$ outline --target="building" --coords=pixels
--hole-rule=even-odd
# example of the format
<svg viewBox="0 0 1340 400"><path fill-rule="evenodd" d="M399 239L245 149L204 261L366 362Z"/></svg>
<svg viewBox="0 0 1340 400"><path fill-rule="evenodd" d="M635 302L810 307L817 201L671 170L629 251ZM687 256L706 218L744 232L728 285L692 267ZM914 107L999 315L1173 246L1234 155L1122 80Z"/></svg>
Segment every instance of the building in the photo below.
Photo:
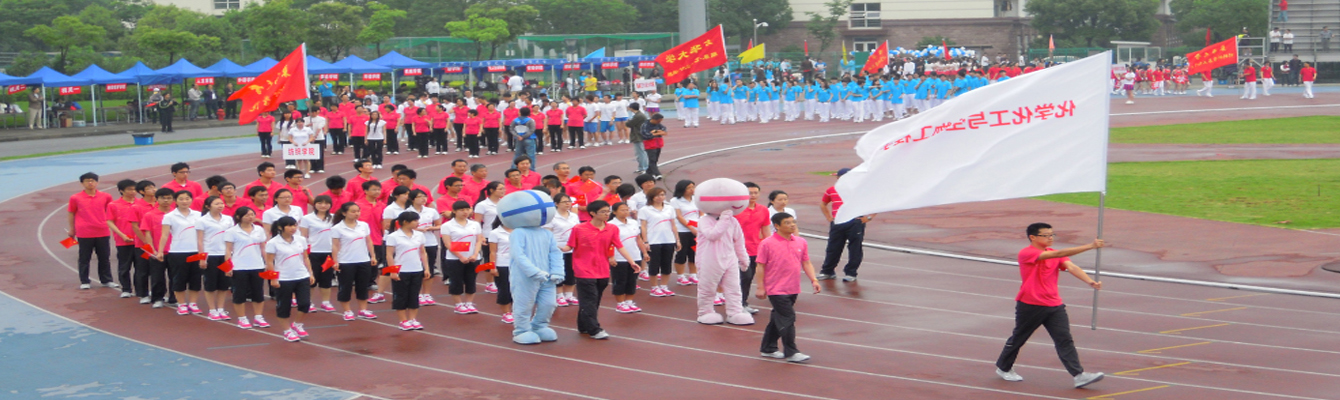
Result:
<svg viewBox="0 0 1340 400"><path fill-rule="evenodd" d="M224 14L227 10L240 9L246 6L246 2L256 1L258 0L150 0L154 3L160 5L172 5L179 8L217 16Z"/></svg>

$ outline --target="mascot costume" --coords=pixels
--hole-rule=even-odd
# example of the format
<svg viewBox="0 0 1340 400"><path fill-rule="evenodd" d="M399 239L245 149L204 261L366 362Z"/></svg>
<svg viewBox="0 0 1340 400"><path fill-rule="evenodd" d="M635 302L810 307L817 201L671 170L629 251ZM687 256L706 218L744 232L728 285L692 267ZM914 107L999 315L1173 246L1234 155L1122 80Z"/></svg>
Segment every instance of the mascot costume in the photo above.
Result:
<svg viewBox="0 0 1340 400"><path fill-rule="evenodd" d="M713 309L717 287L723 287L726 301L726 317L723 321L736 325L749 325L754 323L752 316L743 309L740 279L740 271L747 270L749 260L744 244L743 232L738 220L732 217L735 211L742 210L749 202L749 192L745 185L737 181L723 178L717 178L703 182L696 187L694 202L704 217L699 220L696 256L700 280L698 288L698 322L705 324L721 324L724 318Z"/></svg>
<svg viewBox="0 0 1340 400"><path fill-rule="evenodd" d="M510 237L512 274L510 283L513 299L513 315L514 319L513 342L520 344L534 344L557 341L556 332L548 326L557 305L555 285L564 280L564 265L562 254L551 232L540 228L556 216L555 205L550 196L539 191L525 190L509 194L498 202L498 214L505 226L514 229Z"/></svg>

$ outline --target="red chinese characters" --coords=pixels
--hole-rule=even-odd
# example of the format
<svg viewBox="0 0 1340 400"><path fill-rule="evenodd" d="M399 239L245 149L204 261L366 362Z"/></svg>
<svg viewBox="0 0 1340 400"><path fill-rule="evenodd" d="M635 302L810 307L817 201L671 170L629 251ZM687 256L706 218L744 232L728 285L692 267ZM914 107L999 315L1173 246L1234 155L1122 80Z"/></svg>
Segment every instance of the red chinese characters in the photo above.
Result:
<svg viewBox="0 0 1340 400"><path fill-rule="evenodd" d="M932 138L942 133L972 130L1001 126L1024 125L1032 123L1075 116L1076 106L1072 99L1059 103L1046 103L1033 106L1022 106L1012 109L979 112L971 114L964 118L948 121L933 125L925 125L919 128L918 135L904 135L885 144L881 150L888 150L899 145L918 142Z"/></svg>

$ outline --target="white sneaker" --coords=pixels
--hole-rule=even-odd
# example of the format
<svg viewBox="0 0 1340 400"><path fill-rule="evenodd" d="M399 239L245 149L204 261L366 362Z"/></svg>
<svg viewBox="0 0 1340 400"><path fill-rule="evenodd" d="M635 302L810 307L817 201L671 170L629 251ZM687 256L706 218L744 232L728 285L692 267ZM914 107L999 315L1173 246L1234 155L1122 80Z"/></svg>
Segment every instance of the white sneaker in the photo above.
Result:
<svg viewBox="0 0 1340 400"><path fill-rule="evenodd" d="M602 331L596 334L591 336L592 339L600 340L604 340L608 338L609 334L605 331L602 330Z"/></svg>
<svg viewBox="0 0 1340 400"><path fill-rule="evenodd" d="M130 292L123 292L120 294L120 298L129 298L133 296Z"/></svg>
<svg viewBox="0 0 1340 400"><path fill-rule="evenodd" d="M779 350L771 353L761 353L761 357L765 357L777 359L784 359L786 358L783 352Z"/></svg>
<svg viewBox="0 0 1340 400"><path fill-rule="evenodd" d="M786 359L786 361L794 363L804 363L808 361L811 357L802 353L796 353Z"/></svg>
<svg viewBox="0 0 1340 400"><path fill-rule="evenodd" d="M79 287L80 290L87 290L91 289L91 284L81 284Z"/></svg>
<svg viewBox="0 0 1340 400"><path fill-rule="evenodd" d="M996 374L1003 379L1010 382L1018 382L1023 380L1022 376L1014 372L1013 370L1009 371L1004 371L998 368L996 370Z"/></svg>
<svg viewBox="0 0 1340 400"><path fill-rule="evenodd" d="M1104 373L1096 373L1084 372L1074 377L1074 388L1082 388L1088 385L1102 380L1104 377Z"/></svg>
<svg viewBox="0 0 1340 400"><path fill-rule="evenodd" d="M150 304L151 302L149 298L150 297L142 297L140 298L139 299L139 304Z"/></svg>

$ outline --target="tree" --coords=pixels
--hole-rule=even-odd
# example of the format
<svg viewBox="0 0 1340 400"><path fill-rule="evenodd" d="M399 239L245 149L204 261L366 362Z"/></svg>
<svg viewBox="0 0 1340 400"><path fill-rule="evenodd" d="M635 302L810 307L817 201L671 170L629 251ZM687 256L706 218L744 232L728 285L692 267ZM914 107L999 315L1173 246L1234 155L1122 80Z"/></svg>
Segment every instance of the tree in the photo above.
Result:
<svg viewBox="0 0 1340 400"><path fill-rule="evenodd" d="M382 0L391 9L405 11L415 18L409 18L397 24L395 28L395 35L406 37L425 37L446 36L450 34L445 27L446 22L466 20L467 16L464 11L472 2L471 0L436 0L432 1L416 0Z"/></svg>
<svg viewBox="0 0 1340 400"><path fill-rule="evenodd" d="M73 9L63 1L41 0L0 0L0 39L0 51L9 52L16 52L41 49L43 44L40 39L24 35L25 31L33 27L34 23L46 21L52 21L58 17L77 13L79 9Z"/></svg>
<svg viewBox="0 0 1340 400"><path fill-rule="evenodd" d="M66 72L68 54L72 46L81 45L92 45L101 44L106 38L106 30L101 27L84 23L76 16L61 16L52 21L52 26L38 25L25 31L25 35L39 39L49 47L57 50L58 54L56 61L52 66L55 70L62 73Z"/></svg>
<svg viewBox="0 0 1340 400"><path fill-rule="evenodd" d="M290 0L274 0L259 4L252 4L245 10L246 14L244 19L247 33L251 41L252 47L261 54L267 54L278 60L304 42L307 32L308 21L307 14L300 10L293 8Z"/></svg>
<svg viewBox="0 0 1340 400"><path fill-rule="evenodd" d="M80 11L78 18L86 24L102 27L107 33L106 40L102 44L113 44L122 37L129 34L129 30L115 14L111 10L96 4L87 7Z"/></svg>
<svg viewBox="0 0 1340 400"><path fill-rule="evenodd" d="M496 57L497 47L512 41L522 34L530 31L539 14L535 8L515 0L482 0L472 5L465 10L466 15L473 16L477 15L483 17L503 21L506 25L506 33L490 41L490 59Z"/></svg>
<svg viewBox="0 0 1340 400"><path fill-rule="evenodd" d="M1239 32L1242 27L1247 27L1253 35L1264 36L1267 30L1267 21L1270 14L1270 0L1172 0L1170 4L1171 10L1177 21L1175 27L1186 44L1199 47L1204 41L1205 28L1209 28L1220 38L1226 38Z"/></svg>
<svg viewBox="0 0 1340 400"><path fill-rule="evenodd" d="M766 35L784 29L792 20L793 12L787 0L715 0L708 3L708 10L710 21L722 24L724 35L730 37L738 37L743 48L743 43L752 37L755 18L760 22L768 22L768 27L759 27L759 34Z"/></svg>
<svg viewBox="0 0 1340 400"><path fill-rule="evenodd" d="M819 47L818 52L822 53L836 39L838 34L836 30L840 22L840 17L847 14L852 0L829 0L823 4L828 13L824 14L813 12L805 12L811 18L806 24L806 28L809 34L819 40Z"/></svg>
<svg viewBox="0 0 1340 400"><path fill-rule="evenodd" d="M1161 0L1034 0L1028 2L1025 8L1027 13L1033 16L1032 26L1044 37L1054 34L1058 42L1064 40L1088 47L1107 47L1112 40L1148 41L1160 25L1155 16Z"/></svg>
<svg viewBox="0 0 1340 400"><path fill-rule="evenodd" d="M500 19L488 18L476 14L469 16L465 21L454 21L446 24L445 28L450 31L452 37L466 39L475 42L476 46L475 61L480 60L483 43L492 43L503 37L507 37L509 34L506 22Z"/></svg>
<svg viewBox="0 0 1340 400"><path fill-rule="evenodd" d="M185 31L154 28L137 28L136 33L137 41L141 49L154 53L162 54L167 56L167 65L175 62L177 56L200 47L218 47L220 43L217 37L198 35Z"/></svg>
<svg viewBox="0 0 1340 400"><path fill-rule="evenodd" d="M307 11L311 19L309 38L308 43L312 52L324 55L333 60L338 60L345 50L359 43L358 36L364 28L363 7L328 1L311 6Z"/></svg>
<svg viewBox="0 0 1340 400"><path fill-rule="evenodd" d="M678 32L678 0L625 0L624 2L634 7L637 12L637 17L632 23L629 31L634 32Z"/></svg>
<svg viewBox="0 0 1340 400"><path fill-rule="evenodd" d="M940 46L943 44L949 46L955 46L958 44L953 40L941 35L936 36L928 36L921 39L914 45L913 49L923 49L929 45Z"/></svg>
<svg viewBox="0 0 1340 400"><path fill-rule="evenodd" d="M374 11L367 24L358 35L356 39L360 43L373 43L376 48L376 53L379 58L382 54L380 47L381 42L394 37L394 29L398 20L405 19L407 15L406 11L391 9L385 5L374 1L368 3L368 9Z"/></svg>
<svg viewBox="0 0 1340 400"><path fill-rule="evenodd" d="M7 68L6 73L13 76L27 76L47 65L49 58L46 54L40 52L30 51L24 51L14 59L13 63Z"/></svg>
<svg viewBox="0 0 1340 400"><path fill-rule="evenodd" d="M531 2L543 18L536 25L536 33L549 34L578 34L619 33L628 32L630 25L637 20L638 10L621 0L532 0Z"/></svg>

